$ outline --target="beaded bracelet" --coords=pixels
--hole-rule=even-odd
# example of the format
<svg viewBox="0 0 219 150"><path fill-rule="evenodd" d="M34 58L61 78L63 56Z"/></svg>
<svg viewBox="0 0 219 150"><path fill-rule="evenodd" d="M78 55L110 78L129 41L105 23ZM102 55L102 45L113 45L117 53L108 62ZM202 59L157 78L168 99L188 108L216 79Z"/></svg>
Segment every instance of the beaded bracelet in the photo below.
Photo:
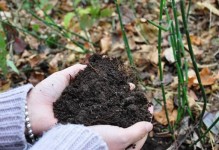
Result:
<svg viewBox="0 0 219 150"><path fill-rule="evenodd" d="M28 135L32 143L32 145L35 141L34 135L32 130L29 116L27 104L26 102L25 107L25 123L27 130Z"/></svg>

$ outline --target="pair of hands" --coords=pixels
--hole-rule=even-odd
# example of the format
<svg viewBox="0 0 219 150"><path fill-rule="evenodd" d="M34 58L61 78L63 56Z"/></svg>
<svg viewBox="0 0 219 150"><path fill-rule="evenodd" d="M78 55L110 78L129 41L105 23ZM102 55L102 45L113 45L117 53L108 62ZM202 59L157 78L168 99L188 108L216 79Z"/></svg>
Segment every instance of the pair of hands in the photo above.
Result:
<svg viewBox="0 0 219 150"><path fill-rule="evenodd" d="M48 130L57 123L57 119L54 117L53 108L53 104L60 96L62 92L69 84L70 80L76 76L78 72L86 68L86 65L77 64L75 65L53 74L38 84L30 91L27 98L27 102L30 120L32 125L32 129L34 134L39 135ZM123 128L115 126L107 125L103 125L89 126L90 129L99 134L108 145L109 149L118 150L123 150L127 148L130 144L136 144L135 149L140 149L143 145L146 139L148 134L152 129L153 127L151 123L142 121L135 124L127 128ZM130 89L134 89L134 85L130 84ZM151 113L153 113L153 107L149 108Z"/></svg>

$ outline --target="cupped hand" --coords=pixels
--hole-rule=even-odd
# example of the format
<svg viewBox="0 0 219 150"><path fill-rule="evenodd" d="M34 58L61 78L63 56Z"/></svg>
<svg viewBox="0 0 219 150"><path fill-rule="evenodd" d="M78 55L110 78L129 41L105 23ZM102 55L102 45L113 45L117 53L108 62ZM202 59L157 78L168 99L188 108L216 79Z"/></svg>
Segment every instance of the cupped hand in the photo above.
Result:
<svg viewBox="0 0 219 150"><path fill-rule="evenodd" d="M147 138L149 132L152 130L153 126L150 122L141 121L143 122L139 122L127 128L123 128L115 126L107 125L101 125L89 126L89 128L100 135L107 144L109 149L110 150L140 150L144 144ZM153 106L152 106L147 110L149 110L152 115L153 113Z"/></svg>
<svg viewBox="0 0 219 150"><path fill-rule="evenodd" d="M61 71L55 73L51 75L47 78L35 86L29 93L27 99L28 110L31 124L32 124L32 129L34 134L39 135L48 130L56 124L58 120L54 116L53 108L53 104L61 95L63 91L69 84L70 80L76 76L78 72L86 68L86 65L77 64ZM148 133L152 128L152 124L148 122L139 122L128 128L122 128L115 126L108 125L104 125L90 126L92 130L100 135L108 145L109 149L118 150L127 148L128 146L132 144L136 145L134 149L140 149L144 143L147 137ZM130 90L133 90L136 86L130 82ZM150 109L153 110L153 108Z"/></svg>
<svg viewBox="0 0 219 150"><path fill-rule="evenodd" d="M76 76L79 71L85 69L86 65L77 64L72 66L61 71L55 73L49 76L49 77L42 81L38 84L30 91L28 95L27 100L28 111L32 128L34 134L39 135L51 128L53 126L57 123L57 119L54 117L53 108L53 104L61 95L61 94L65 88L69 85L70 80Z"/></svg>

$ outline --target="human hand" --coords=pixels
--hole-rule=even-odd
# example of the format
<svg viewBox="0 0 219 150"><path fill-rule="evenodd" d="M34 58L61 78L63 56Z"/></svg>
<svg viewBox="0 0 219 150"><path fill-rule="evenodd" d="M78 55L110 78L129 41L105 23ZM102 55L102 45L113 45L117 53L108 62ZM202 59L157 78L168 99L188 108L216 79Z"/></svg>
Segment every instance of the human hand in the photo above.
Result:
<svg viewBox="0 0 219 150"><path fill-rule="evenodd" d="M32 127L33 133L37 135L39 135L51 128L56 122L57 124L57 120L54 116L53 108L53 104L60 96L63 91L69 84L70 80L76 76L79 71L85 69L86 65L77 64L72 66L61 71L55 73L49 76L49 77L42 81L33 88L29 93L27 99L27 103L29 116Z"/></svg>
<svg viewBox="0 0 219 150"><path fill-rule="evenodd" d="M149 132L152 130L153 126L150 122L149 122L141 121L143 122L139 122L127 128L123 128L115 126L107 125L101 125L89 126L89 128L100 135L107 144L109 149L110 150L126 150L124 149L131 150L140 150L144 144L147 138ZM153 106L151 106L150 108L149 106L149 110L153 115ZM127 147L131 146L130 148ZM130 145L133 145L133 148L132 146Z"/></svg>

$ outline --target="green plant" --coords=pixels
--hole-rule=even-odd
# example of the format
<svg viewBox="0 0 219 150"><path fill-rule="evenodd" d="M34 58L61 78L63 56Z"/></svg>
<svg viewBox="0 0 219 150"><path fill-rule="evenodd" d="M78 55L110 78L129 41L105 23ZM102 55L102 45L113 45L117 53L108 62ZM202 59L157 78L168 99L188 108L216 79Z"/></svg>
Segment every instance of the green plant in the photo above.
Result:
<svg viewBox="0 0 219 150"><path fill-rule="evenodd" d="M0 30L0 68L2 71L4 75L6 75L8 71L8 67L9 67L15 72L18 74L19 74L19 71L12 60L12 59L7 57L8 55L6 40L5 34L3 29L1 25Z"/></svg>
<svg viewBox="0 0 219 150"><path fill-rule="evenodd" d="M122 31L123 40L125 45L125 49L127 53L130 65L133 67L134 67L134 63L131 50L129 46L128 40L126 34L124 27L122 23L122 19L121 14L119 7L119 4L117 0L115 0L117 12L119 17L120 26Z"/></svg>
<svg viewBox="0 0 219 150"><path fill-rule="evenodd" d="M1 30L0 39L0 67L5 75L7 72L7 60L6 62L7 55L6 44L4 35L2 31Z"/></svg>

